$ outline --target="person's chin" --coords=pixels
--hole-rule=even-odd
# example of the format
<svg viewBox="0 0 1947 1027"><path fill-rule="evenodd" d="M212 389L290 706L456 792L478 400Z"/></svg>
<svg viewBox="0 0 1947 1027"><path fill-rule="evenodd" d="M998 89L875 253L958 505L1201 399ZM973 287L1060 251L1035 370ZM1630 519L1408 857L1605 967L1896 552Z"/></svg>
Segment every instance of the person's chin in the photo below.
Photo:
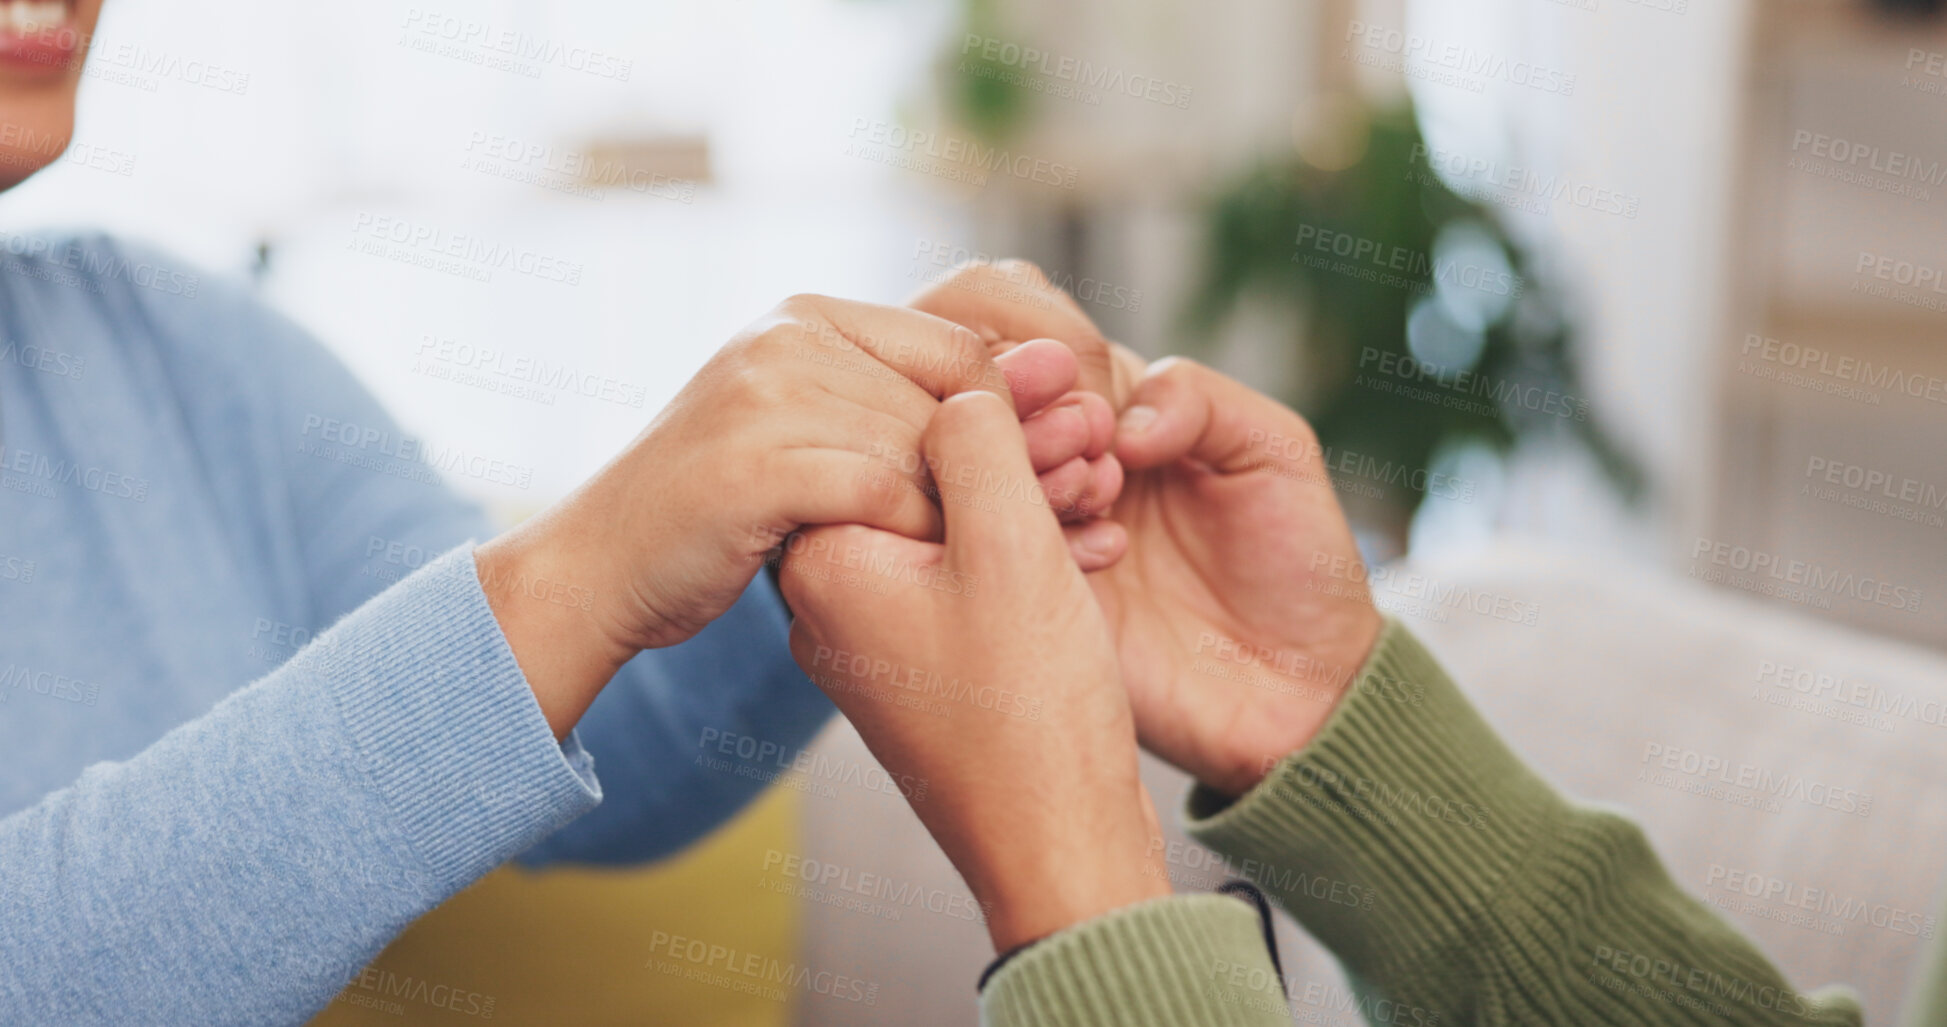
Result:
<svg viewBox="0 0 1947 1027"><path fill-rule="evenodd" d="M75 102L82 64L100 11L100 0L0 0L0 188L11 186L58 159L67 146L73 129Z"/></svg>
<svg viewBox="0 0 1947 1027"><path fill-rule="evenodd" d="M74 91L44 90L42 95L28 95L0 86L0 189L9 188L56 161L68 146L73 131Z"/></svg>

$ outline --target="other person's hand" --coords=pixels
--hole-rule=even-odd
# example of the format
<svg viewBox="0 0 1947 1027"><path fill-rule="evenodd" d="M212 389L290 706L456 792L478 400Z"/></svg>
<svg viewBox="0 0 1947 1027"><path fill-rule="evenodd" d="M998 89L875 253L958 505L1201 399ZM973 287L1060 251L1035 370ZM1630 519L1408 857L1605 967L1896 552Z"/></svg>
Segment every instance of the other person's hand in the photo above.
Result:
<svg viewBox="0 0 1947 1027"><path fill-rule="evenodd" d="M1369 599L1359 558L1310 427L1292 411L1232 380L1188 361L1164 361L1150 369L1131 351L1107 340L1074 300L1028 263L1013 260L960 266L909 303L971 328L997 352L1026 339L1054 338L1071 347L1081 365L1082 389L1103 395L1118 412L1133 404L1150 407L1118 430L1114 455L1124 471L1120 498L1108 517L1069 526L1070 546L1087 569L1114 564L1133 543L1140 549L1122 565L1088 575L1113 626L1144 745L1212 786L1237 795L1260 779L1268 765L1310 740L1370 651L1381 622Z"/></svg>
<svg viewBox="0 0 1947 1027"><path fill-rule="evenodd" d="M737 600L777 541L804 524L859 523L918 539L938 539L942 522L918 441L943 397L979 390L1025 418L1022 459L1040 470L1058 469L1107 448L1108 422L1068 407L1045 409L1071 389L1078 371L1071 352L1051 343L1017 347L994 359L974 332L921 312L817 297L790 299L725 345L626 449L568 498L475 552L486 596L558 735L563 734L623 663L643 649L672 645L693 635Z"/></svg>
<svg viewBox="0 0 1947 1027"><path fill-rule="evenodd" d="M907 301L910 307L950 320L977 333L996 357L1031 340L1054 339L1068 347L1080 365L1079 393L1062 401L1075 403L1092 423L1103 425L1104 451L1084 453L1085 463L1072 464L1042 476L1051 504L1066 522L1106 512L1120 491L1122 469L1106 445L1115 410L1120 410L1142 374L1145 361L1106 339L1072 296L1054 285L1040 269L1027 261L1011 259L940 268L938 280ZM1119 535L1090 534L1089 541L1118 541ZM1120 552L1089 554L1103 563L1112 561Z"/></svg>
<svg viewBox="0 0 1947 1027"><path fill-rule="evenodd" d="M909 534L853 525L808 529L788 543L780 575L783 592L797 616L790 641L797 661L844 712L888 771L930 783L914 809L987 911L989 932L997 950L1005 950L1105 912L1170 892L1155 846L1156 816L1138 777L1136 738L1107 627L1083 577L1066 550L1056 517L1038 499L1020 428L1002 400L970 393L942 403L925 434L923 447L938 480L945 517L944 543L915 541Z"/></svg>
<svg viewBox="0 0 1947 1027"><path fill-rule="evenodd" d="M1128 552L1118 563L1088 576L1117 640L1119 658L1143 745L1214 789L1237 796L1252 787L1278 759L1303 746L1316 734L1368 656L1383 623L1372 602L1354 539L1336 498L1316 436L1302 418L1268 397L1195 362L1173 358L1157 362L1135 387L1117 425L1116 450L1128 474L1110 524L1087 530L1126 530Z"/></svg>

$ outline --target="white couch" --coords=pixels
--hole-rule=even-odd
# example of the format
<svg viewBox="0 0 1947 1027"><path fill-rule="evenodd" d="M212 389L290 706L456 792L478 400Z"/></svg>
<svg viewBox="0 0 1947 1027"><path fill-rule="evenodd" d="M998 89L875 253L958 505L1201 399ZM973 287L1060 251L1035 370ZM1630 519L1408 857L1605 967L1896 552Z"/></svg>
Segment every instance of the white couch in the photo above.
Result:
<svg viewBox="0 0 1947 1027"><path fill-rule="evenodd" d="M1402 618L1433 649L1494 726L1539 772L1570 795L1623 808L1644 825L1674 880L1694 895L1733 906L1722 913L1753 937L1801 989L1843 981L1862 993L1870 1023L1893 1023L1927 943L1909 931L1947 929L1933 920L1947 866L1947 657L1812 620L1793 609L1649 570L1594 563L1533 546L1505 545L1465 560L1411 569L1435 581L1534 604L1533 626L1454 608L1432 617L1400 571L1379 592L1382 604L1418 611ZM871 1007L814 997L799 1010L802 1024L973 1024L974 977L990 955L980 925L910 905L897 918L808 902L805 959L822 968L856 972L881 986ZM843 792L807 801L805 854L955 896L965 890L908 810L894 796ZM1285 965L1299 995L1310 985L1319 1001L1296 1009L1300 1023L1359 1025L1331 959L1287 922L1280 933ZM1144 770L1161 808L1175 810L1184 784L1179 774L1153 762ZM820 750L841 759L870 759L856 735L841 722L820 739ZM1740 784L1784 780L1774 809L1755 805L1758 790ZM1774 701L1813 698L1866 724ZM1212 888L1220 878L1189 872L1179 888ZM1863 690L1868 702L1891 704L1888 713L1851 705Z"/></svg>

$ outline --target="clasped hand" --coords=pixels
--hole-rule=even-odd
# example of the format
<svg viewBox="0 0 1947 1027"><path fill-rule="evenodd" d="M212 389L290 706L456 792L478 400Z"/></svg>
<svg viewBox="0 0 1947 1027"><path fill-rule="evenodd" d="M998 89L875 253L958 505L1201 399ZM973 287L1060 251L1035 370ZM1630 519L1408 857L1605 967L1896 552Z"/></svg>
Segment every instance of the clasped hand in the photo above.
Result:
<svg viewBox="0 0 1947 1027"><path fill-rule="evenodd" d="M1169 890L1153 807L1136 774L1139 742L1216 790L1239 795L1314 735L1369 652L1381 626L1312 433L1298 416L1238 383L1185 360L1144 364L1106 341L1073 301L1025 263L971 266L899 309L808 296L790 299L725 345L630 445L574 494L474 552L484 594L551 728L563 738L622 665L640 651L680 643L728 609L771 555L781 550L780 585L795 614L792 653L855 725L887 770L933 783L917 812L987 910L994 944L1006 948ZM532 599L518 582L563 582L587 601L571 606Z"/></svg>
<svg viewBox="0 0 1947 1027"><path fill-rule="evenodd" d="M946 396L921 427L915 444L941 516L937 526L915 508L909 522L832 523L811 515L783 547L781 588L796 617L790 640L797 661L848 717L886 769L931 782L915 811L982 903L995 947L1002 951L1114 909L1170 893L1155 810L1136 773L1139 743L1222 793L1241 794L1317 732L1371 650L1381 627L1314 436L1300 417L1239 383L1186 360L1148 366L1110 345L1065 295L1019 264L972 268L914 303L972 328L995 352L1011 353L1009 338L1057 338L1073 349L1083 385L1119 411L1110 470L1086 507L1051 501L1037 440L999 392L966 390ZM984 278L1005 276L1011 290L981 288ZM973 297L1021 296L1011 303Z"/></svg>

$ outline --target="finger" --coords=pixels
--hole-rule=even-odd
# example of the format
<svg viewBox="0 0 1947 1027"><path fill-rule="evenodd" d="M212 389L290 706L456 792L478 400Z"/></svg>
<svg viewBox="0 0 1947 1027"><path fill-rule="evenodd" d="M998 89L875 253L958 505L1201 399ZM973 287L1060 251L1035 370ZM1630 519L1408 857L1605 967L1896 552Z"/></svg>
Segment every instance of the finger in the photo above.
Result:
<svg viewBox="0 0 1947 1027"><path fill-rule="evenodd" d="M1081 391L1070 394L1089 426L1090 445L1082 454L1092 460L1109 452L1113 445L1116 419L1115 412L1106 399L1092 392Z"/></svg>
<svg viewBox="0 0 1947 1027"><path fill-rule="evenodd" d="M1077 521L1104 514L1119 496L1124 479L1120 464L1113 455L1105 455L1093 460L1078 457L1052 470L1040 472L1039 480L1048 503L1062 521Z"/></svg>
<svg viewBox="0 0 1947 1027"><path fill-rule="evenodd" d="M788 299L781 309L782 315L797 321L822 344L842 349L849 345L869 354L924 389L937 399L969 391L987 391L1001 398L1012 408L1012 393L1006 378L977 334L950 321L914 310L809 295Z"/></svg>
<svg viewBox="0 0 1947 1027"><path fill-rule="evenodd" d="M1029 448L1030 461L1037 472L1046 472L1077 456L1093 461L1107 453L1113 445L1115 421L1113 412L1104 398L1085 391L1070 391L1039 412L1024 418L1023 424ZM1058 348L1058 344L1049 341L1028 344ZM1017 410L1026 409L1021 404L1021 394L1016 391ZM1061 348L1065 359L1072 361Z"/></svg>
<svg viewBox="0 0 1947 1027"><path fill-rule="evenodd" d="M1314 434L1304 420L1281 404L1220 373L1185 358L1173 357L1153 363L1118 421L1115 453L1128 470L1142 470L1188 456L1226 474L1270 466L1295 468L1319 455Z"/></svg>
<svg viewBox="0 0 1947 1027"><path fill-rule="evenodd" d="M827 637L814 622L801 616L793 621L788 636L788 645L793 658L808 679L848 715L859 707L853 704L858 692L843 672L849 656L827 642Z"/></svg>
<svg viewBox="0 0 1947 1027"><path fill-rule="evenodd" d="M908 306L966 326L992 345L1041 338L1058 339L1073 351L1080 366L1080 387L1103 396L1119 408L1123 393L1118 392L1115 362L1108 341L1072 297L1052 284L1037 266L1022 260L1004 260L1000 262L968 264L911 299Z"/></svg>
<svg viewBox="0 0 1947 1027"><path fill-rule="evenodd" d="M1075 516L1104 516L1119 497L1125 481L1124 471L1120 459L1113 454L1106 454L1101 457L1088 461L1089 479L1083 490L1083 496L1072 511Z"/></svg>
<svg viewBox="0 0 1947 1027"><path fill-rule="evenodd" d="M1050 471L1076 459L1084 459L1091 442L1091 424L1079 404L1070 402L1056 405L1023 420L1022 427L1030 465L1038 472Z"/></svg>
<svg viewBox="0 0 1947 1027"><path fill-rule="evenodd" d="M976 569L993 568L1001 561L1055 560L1063 547L1056 520L1046 504L1028 461L1021 426L1010 410L980 395L968 394L945 400L921 442L938 488L946 525L947 563Z"/></svg>
<svg viewBox="0 0 1947 1027"><path fill-rule="evenodd" d="M1068 347L1053 339L1036 339L1008 349L993 358L1009 385L1016 411L1024 418L1042 410L1063 397L1071 395L1077 381L1078 367L1076 357Z"/></svg>
<svg viewBox="0 0 1947 1027"><path fill-rule="evenodd" d="M810 679L822 689L824 685L816 671L817 662L814 658L820 655L820 648L828 650L815 624L806 617L798 616L793 619L788 632L788 646L794 660ZM784 581L796 579L787 577L780 571L780 592L787 596L786 603L790 602L787 589L801 588L801 585L785 586Z"/></svg>
<svg viewBox="0 0 1947 1027"><path fill-rule="evenodd" d="M858 452L866 462L856 473L885 488L900 486L933 500L936 496L930 473L920 454L921 432L900 417L873 408L871 397L859 397L848 403L836 404L807 424L802 442L811 447ZM1091 428L1079 402L1070 401L1030 417L1023 425L1030 462L1038 473L1057 473L1054 478L1044 479L1044 489L1050 497L1067 497L1058 510L1081 513L1101 507L1090 469L1102 461L1085 461L1080 455L1089 445ZM903 391L917 398L931 414L940 404L902 379ZM838 520L816 520L799 523L834 523ZM887 389L885 396L897 395L901 389Z"/></svg>
<svg viewBox="0 0 1947 1027"><path fill-rule="evenodd" d="M1062 526L1071 556L1082 571L1093 572L1113 565L1125 555L1128 547L1127 530L1119 522L1103 519L1092 519L1083 522Z"/></svg>
<svg viewBox="0 0 1947 1027"><path fill-rule="evenodd" d="M917 435L929 423L938 406L938 400L921 387L867 353L853 352L822 361L813 367L812 373L824 390L858 408L877 411L900 420Z"/></svg>
<svg viewBox="0 0 1947 1027"><path fill-rule="evenodd" d="M855 524L828 524L803 529L786 540L779 568L779 591L795 615L822 632L851 618L879 616L893 607L911 604L916 581L931 581L943 555L942 546Z"/></svg>
<svg viewBox="0 0 1947 1027"><path fill-rule="evenodd" d="M1100 397L1070 390L1075 376L1075 361L1068 349L1049 339L1017 348L997 360L1012 390L1016 409L1028 418L1027 436L1031 460L1038 471L1059 466L1080 453L1093 457L1110 446L1113 438L1113 417ZM825 389L865 411L879 411L899 419L911 428L914 443L937 409L939 401L898 372L862 351L841 360L821 362L816 370Z"/></svg>
<svg viewBox="0 0 1947 1027"><path fill-rule="evenodd" d="M797 445L779 452L777 461L791 463L789 482L807 482L814 490L789 512L812 515L795 519L791 524L867 523L913 537L937 541L943 521L918 509L919 502L937 507L931 474L920 452L922 433L904 420L863 403L824 398L806 417ZM932 411L940 404L901 379L902 387L921 399ZM857 463L848 465L844 459L849 455ZM827 476L810 483L813 475Z"/></svg>
<svg viewBox="0 0 1947 1027"><path fill-rule="evenodd" d="M924 478L923 465L916 460L910 469L867 458L856 452L837 448L795 448L780 455L770 476L779 494L790 498L780 515L794 525L860 524L920 540L939 540L944 522Z"/></svg>
<svg viewBox="0 0 1947 1027"><path fill-rule="evenodd" d="M805 427L804 444L861 453L870 466L862 471L883 479L893 475L907 479L912 489L930 497L935 493L924 462L919 455L921 430L940 405L908 382L903 389L923 403L928 416L917 429L900 417L873 408L871 397L859 397L820 416ZM1081 455L1090 445L1091 428L1079 402L1070 401L1032 416L1022 424L1030 462L1037 473L1061 470L1062 476L1055 480L1057 493L1069 496L1075 509L1089 509L1083 498L1092 494L1088 467L1100 461L1084 461ZM889 398L902 390L884 390Z"/></svg>
<svg viewBox="0 0 1947 1027"><path fill-rule="evenodd" d="M1065 517L1072 515L1082 508L1089 481L1090 469L1088 461L1077 455L1058 467L1040 473L1037 480L1049 506L1058 516Z"/></svg>
<svg viewBox="0 0 1947 1027"><path fill-rule="evenodd" d="M1149 360L1119 343L1109 342L1110 377L1113 382L1113 389L1105 394L1114 408L1119 411L1127 406L1136 386L1145 376Z"/></svg>
<svg viewBox="0 0 1947 1027"><path fill-rule="evenodd" d="M921 397L928 411L926 421L916 428L904 417L872 405L869 400L856 400L849 397L815 396L792 414L800 421L791 443L797 447L847 450L860 454L876 466L907 470L923 480L918 453L925 425L939 406L938 402L913 389L913 393ZM781 453L790 454L795 449L783 449Z"/></svg>

